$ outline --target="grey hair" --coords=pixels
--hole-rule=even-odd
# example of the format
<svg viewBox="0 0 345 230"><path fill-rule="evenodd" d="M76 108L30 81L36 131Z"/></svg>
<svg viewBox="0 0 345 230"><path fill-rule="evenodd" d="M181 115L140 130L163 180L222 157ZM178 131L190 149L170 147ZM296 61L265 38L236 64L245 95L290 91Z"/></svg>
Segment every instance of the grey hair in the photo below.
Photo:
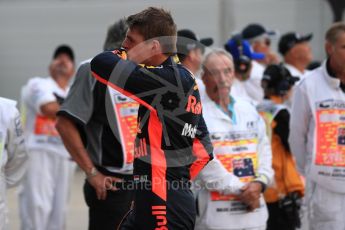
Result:
<svg viewBox="0 0 345 230"><path fill-rule="evenodd" d="M108 28L106 39L103 46L103 50L106 51L110 51L121 47L122 43L125 38L128 27L126 21L126 19L120 19L120 20L116 22Z"/></svg>
<svg viewBox="0 0 345 230"><path fill-rule="evenodd" d="M227 51L225 49L219 48L209 48L211 49L207 49L206 54L203 59L202 64L202 70L205 71L205 65L208 61L211 56L216 55L223 55L230 59L233 64L233 58L231 54Z"/></svg>

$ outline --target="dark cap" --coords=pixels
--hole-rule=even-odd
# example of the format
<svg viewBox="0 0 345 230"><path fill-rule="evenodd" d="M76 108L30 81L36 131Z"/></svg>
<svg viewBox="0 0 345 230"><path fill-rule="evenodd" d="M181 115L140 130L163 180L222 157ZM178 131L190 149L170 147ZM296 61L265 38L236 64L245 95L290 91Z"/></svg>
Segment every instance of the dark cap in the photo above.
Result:
<svg viewBox="0 0 345 230"><path fill-rule="evenodd" d="M240 57L242 54L250 59L262 59L266 56L262 53L257 53L253 52L250 45L248 41L238 38L234 37L234 38L229 39L227 43L224 46L227 51L232 55L235 61L241 58Z"/></svg>
<svg viewBox="0 0 345 230"><path fill-rule="evenodd" d="M248 24L242 31L242 35L243 39L245 39L250 40L263 35L273 36L276 35L276 32L272 30L266 30L262 25L258 24Z"/></svg>
<svg viewBox="0 0 345 230"><path fill-rule="evenodd" d="M308 34L303 36L297 33L291 32L292 33L287 33L283 35L280 39L278 46L279 52L283 55L284 55L294 46L299 43L311 41L313 35L312 34Z"/></svg>
<svg viewBox="0 0 345 230"><path fill-rule="evenodd" d="M71 47L67 45L62 45L58 46L54 52L53 59L56 59L60 54L64 54L68 55L70 59L74 62L74 55L73 51Z"/></svg>
<svg viewBox="0 0 345 230"><path fill-rule="evenodd" d="M203 50L201 51L204 51L204 46L210 46L214 43L212 38L204 38L199 40L193 31L187 29L183 29L178 31L177 32L177 50L178 54L182 54L187 55L191 49L199 48Z"/></svg>
<svg viewBox="0 0 345 230"><path fill-rule="evenodd" d="M283 94L287 92L290 88L292 86L298 81L299 81L299 77L292 76L288 69L283 65L282 64L276 65L278 64L272 64L267 67L264 72L262 80L262 84L261 84L264 89L275 89L275 91L279 94Z"/></svg>

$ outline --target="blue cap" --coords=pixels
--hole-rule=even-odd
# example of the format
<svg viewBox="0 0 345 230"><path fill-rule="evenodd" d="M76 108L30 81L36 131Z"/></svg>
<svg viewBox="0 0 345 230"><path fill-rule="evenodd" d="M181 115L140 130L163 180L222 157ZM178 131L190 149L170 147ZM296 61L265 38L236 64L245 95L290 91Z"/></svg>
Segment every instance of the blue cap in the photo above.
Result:
<svg viewBox="0 0 345 230"><path fill-rule="evenodd" d="M234 60L236 60L240 59L241 54L248 57L248 58L256 60L259 59L264 59L265 55L262 53L256 53L252 51L251 47L249 42L245 40L236 38L231 38L233 39L229 39L227 43L224 45L226 50L233 56ZM242 48L242 52L240 51Z"/></svg>

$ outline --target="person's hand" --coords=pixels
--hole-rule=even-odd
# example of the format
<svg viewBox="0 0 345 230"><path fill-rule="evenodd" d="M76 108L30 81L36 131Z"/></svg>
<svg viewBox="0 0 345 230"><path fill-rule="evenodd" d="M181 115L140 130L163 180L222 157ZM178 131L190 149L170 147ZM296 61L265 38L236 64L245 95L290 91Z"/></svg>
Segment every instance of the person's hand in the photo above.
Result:
<svg viewBox="0 0 345 230"><path fill-rule="evenodd" d="M261 183L253 181L253 182L248 183L241 188L242 193L239 196L240 200L248 206L248 210L251 211L255 210L255 209L260 207L260 195L262 190L262 186Z"/></svg>
<svg viewBox="0 0 345 230"><path fill-rule="evenodd" d="M122 179L116 178L117 177L106 176L98 172L97 175L92 176L87 178L88 181L91 185L96 191L97 196L98 200L105 200L107 195L107 190L115 191L118 189L114 185L115 182L122 182Z"/></svg>

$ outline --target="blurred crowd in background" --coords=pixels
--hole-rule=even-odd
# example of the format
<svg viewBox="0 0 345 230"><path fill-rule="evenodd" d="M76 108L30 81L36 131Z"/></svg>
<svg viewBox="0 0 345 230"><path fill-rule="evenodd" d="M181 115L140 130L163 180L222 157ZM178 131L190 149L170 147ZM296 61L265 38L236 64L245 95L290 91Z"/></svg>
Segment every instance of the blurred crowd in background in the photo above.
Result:
<svg viewBox="0 0 345 230"><path fill-rule="evenodd" d="M323 44L327 57L323 60L315 60L310 43L315 36L307 31L303 34L296 31L280 34L273 28L253 22L231 35L220 47L215 47L212 37L199 38L192 28L177 28L177 49L173 59L194 74L200 94L203 114L214 149L215 159L208 164L194 181L193 191L195 196L197 217L195 229L252 229L287 230L300 228L345 230L343 214L345 207L345 93L345 24L341 22L335 23L326 31ZM0 189L0 229L5 229L8 222L6 204L6 188L18 185L19 195L21 229L64 229L69 196L73 175L79 162L71 152L82 150L87 155L85 161L96 167L82 168L86 174L84 197L89 209L89 229L115 229L131 206L133 195L131 191L121 190L100 191L108 176L117 177L120 181L110 181L109 185L131 179L133 159L127 154L129 140L122 137L124 128L117 120L133 121L138 108L126 99L116 94L114 105L130 107L131 114L127 116L115 113L117 121L113 123L109 120L106 107L107 90L92 77L90 66L91 59L75 64L75 55L68 43L55 47L49 67L49 77L33 77L22 87L20 107L12 100L0 98L0 160L1 166ZM128 29L126 19L121 19L109 27L103 48L105 52L121 48ZM78 143L68 143L65 134L78 135ZM272 38L278 41L277 49L272 48ZM251 189L252 198L243 193ZM197 105L194 101L192 109L198 111ZM132 123L126 122L124 126L133 127Z"/></svg>

